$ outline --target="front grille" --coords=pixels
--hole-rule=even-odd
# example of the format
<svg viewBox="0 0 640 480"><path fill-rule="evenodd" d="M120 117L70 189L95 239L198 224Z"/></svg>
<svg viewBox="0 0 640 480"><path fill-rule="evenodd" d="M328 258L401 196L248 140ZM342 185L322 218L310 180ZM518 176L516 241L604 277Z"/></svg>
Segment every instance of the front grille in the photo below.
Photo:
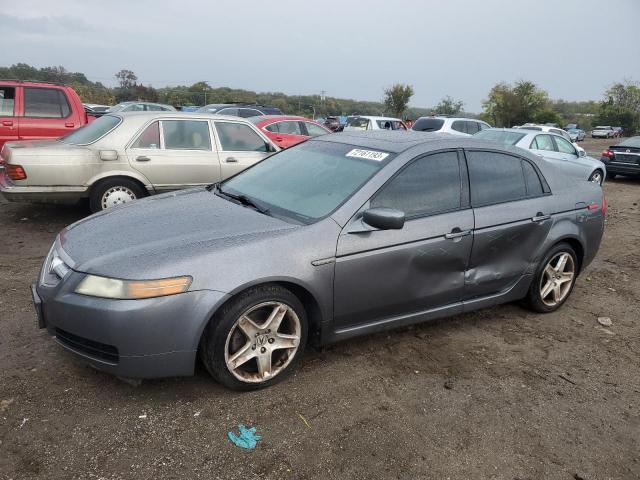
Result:
<svg viewBox="0 0 640 480"><path fill-rule="evenodd" d="M116 347L87 339L70 333L56 327L56 339L63 345L71 349L102 361L114 364L118 363L119 359L119 354Z"/></svg>

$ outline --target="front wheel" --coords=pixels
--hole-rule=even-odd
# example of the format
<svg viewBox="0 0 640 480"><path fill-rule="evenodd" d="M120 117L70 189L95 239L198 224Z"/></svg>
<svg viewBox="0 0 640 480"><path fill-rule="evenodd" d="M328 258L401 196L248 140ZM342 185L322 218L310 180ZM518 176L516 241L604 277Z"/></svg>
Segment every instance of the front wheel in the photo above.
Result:
<svg viewBox="0 0 640 480"><path fill-rule="evenodd" d="M125 178L109 178L101 181L93 187L90 196L90 210L94 213L125 203L144 197L146 194L144 190L139 184L132 180Z"/></svg>
<svg viewBox="0 0 640 480"><path fill-rule="evenodd" d="M269 386L282 380L292 372L300 362L305 347L307 336L307 322L305 310L299 299L288 290L276 285L265 285L252 288L236 297L214 316L204 332L200 349L200 357L206 368L216 380L229 388L237 390L250 390Z"/></svg>
<svg viewBox="0 0 640 480"><path fill-rule="evenodd" d="M588 180L599 185L602 185L604 178L603 172L600 170L595 170L590 176Z"/></svg>
<svg viewBox="0 0 640 480"><path fill-rule="evenodd" d="M577 279L578 269L577 257L573 248L568 243L560 243L551 249L540 264L531 285L525 301L526 305L535 312L546 313L553 312L562 306L569 296Z"/></svg>

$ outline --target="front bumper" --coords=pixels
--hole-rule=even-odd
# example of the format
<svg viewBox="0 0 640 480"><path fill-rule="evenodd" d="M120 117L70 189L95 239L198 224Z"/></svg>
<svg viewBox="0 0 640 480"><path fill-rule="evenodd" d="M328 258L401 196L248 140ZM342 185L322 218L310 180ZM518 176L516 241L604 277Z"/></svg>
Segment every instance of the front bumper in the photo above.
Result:
<svg viewBox="0 0 640 480"><path fill-rule="evenodd" d="M0 168L0 192L8 201L25 202L48 203L73 203L83 198L88 196L88 187L80 186L36 186L18 185L13 182L6 176L6 172L4 168Z"/></svg>
<svg viewBox="0 0 640 480"><path fill-rule="evenodd" d="M62 347L87 361L96 368L119 376L131 378L151 378L193 375L199 341L203 330L216 308L228 298L227 294L208 290L188 292L181 294L142 300L116 300L90 297L74 293L75 287L84 275L73 272L57 286L52 288L41 285L31 287L38 316L38 325L45 328Z"/></svg>

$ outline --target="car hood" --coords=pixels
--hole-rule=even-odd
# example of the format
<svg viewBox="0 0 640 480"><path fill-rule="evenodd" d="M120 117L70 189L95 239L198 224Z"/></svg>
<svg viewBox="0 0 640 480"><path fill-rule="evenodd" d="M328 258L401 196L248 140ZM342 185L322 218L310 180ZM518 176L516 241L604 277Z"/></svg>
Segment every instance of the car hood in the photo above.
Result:
<svg viewBox="0 0 640 480"><path fill-rule="evenodd" d="M77 271L118 278L131 279L157 278L183 266L185 262L195 262L208 253L224 254L225 250L256 242L297 230L299 226L262 214L250 208L239 205L222 198L203 188L197 188L147 198L105 211L77 222L60 233L60 245L72 262L72 268Z"/></svg>

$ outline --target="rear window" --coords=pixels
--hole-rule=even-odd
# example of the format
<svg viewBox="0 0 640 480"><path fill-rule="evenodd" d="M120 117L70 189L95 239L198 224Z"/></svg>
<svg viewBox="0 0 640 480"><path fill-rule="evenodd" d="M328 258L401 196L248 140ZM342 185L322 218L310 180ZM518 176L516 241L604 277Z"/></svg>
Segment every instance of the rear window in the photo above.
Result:
<svg viewBox="0 0 640 480"><path fill-rule="evenodd" d="M507 145L515 145L527 134L508 131L492 130L483 130L474 135L474 138L478 138L486 140L493 141Z"/></svg>
<svg viewBox="0 0 640 480"><path fill-rule="evenodd" d="M87 145L93 143L106 135L120 124L122 120L120 117L112 115L104 115L93 122L76 130L60 139L64 143L78 145Z"/></svg>
<svg viewBox="0 0 640 480"><path fill-rule="evenodd" d="M416 131L429 132L439 131L444 124L444 120L435 118L420 118L413 124L412 130Z"/></svg>
<svg viewBox="0 0 640 480"><path fill-rule="evenodd" d="M368 128L369 123L369 119L364 118L360 117L352 117L347 120L347 122L346 126L349 127L365 130Z"/></svg>
<svg viewBox="0 0 640 480"><path fill-rule="evenodd" d="M623 147L640 148L640 136L636 136L627 139L616 146Z"/></svg>
<svg viewBox="0 0 640 480"><path fill-rule="evenodd" d="M0 87L0 116L14 116L15 94L15 87Z"/></svg>

